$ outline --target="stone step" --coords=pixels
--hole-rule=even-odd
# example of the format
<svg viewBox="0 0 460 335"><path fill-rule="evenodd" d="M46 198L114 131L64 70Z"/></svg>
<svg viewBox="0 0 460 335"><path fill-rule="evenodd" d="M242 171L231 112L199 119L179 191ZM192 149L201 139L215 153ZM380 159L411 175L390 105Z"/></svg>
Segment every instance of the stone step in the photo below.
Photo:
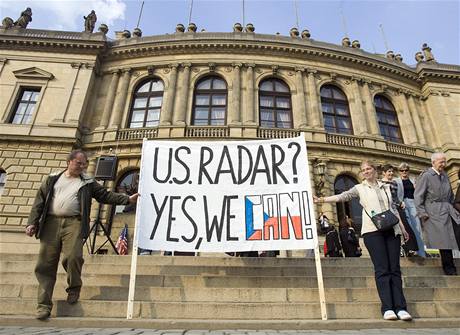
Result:
<svg viewBox="0 0 460 335"><path fill-rule="evenodd" d="M134 301L133 318L162 319L215 319L238 320L249 320L320 319L319 303L235 303L195 302L144 302ZM52 316L91 317L114 317L121 318L126 316L127 301L107 301L83 300L74 305L69 305L63 300L57 300L52 312ZM328 316L332 319L371 319L380 317L380 302L364 302L354 303L346 302L344 303L327 303ZM408 309L414 317L428 318L449 317L460 317L460 302L412 302L408 304ZM0 298L0 314L7 315L35 315L36 299L22 299Z"/></svg>
<svg viewBox="0 0 460 335"><path fill-rule="evenodd" d="M283 258L279 257L275 258L265 257L256 258L250 257L245 258L225 256L214 257L208 256L204 257L200 256L195 257L191 256L162 256L157 254L155 255L141 256L137 257L138 265L183 265L206 266L235 266L246 267L250 266L277 267L315 267L315 260L312 258ZM323 267L332 266L368 266L372 268L372 264L370 258L325 258L321 257L321 263ZM113 264L122 265L131 263L131 255L122 256L118 255L84 255L86 265L91 263L102 264ZM401 267L434 266L441 267L441 262L439 258L423 258L416 257L412 258L401 258ZM32 254L1 254L1 261L36 261L38 255ZM455 259L456 265L460 267L460 259Z"/></svg>
<svg viewBox="0 0 460 335"><path fill-rule="evenodd" d="M448 328L460 328L460 318L417 318L410 322L392 322L386 321L381 318L373 319L297 320L264 320L262 325L260 320L187 319L144 319L108 318L82 317L53 317L46 321L46 328L69 328L71 333L76 328L98 328L113 329L113 333L119 333L121 329L162 329L177 333L177 329L198 330L200 334L208 331L225 329L232 330L258 330L262 329L279 330L300 330L299 334L309 333L314 330L323 331L344 330L369 329L372 335L377 330L385 329L385 333L391 333L392 328L396 332L402 328L407 329L407 333L417 334L417 328L443 329ZM44 323L29 316L0 316L0 325L8 327L36 327L40 330L44 328Z"/></svg>
<svg viewBox="0 0 460 335"><path fill-rule="evenodd" d="M168 287L149 287L141 286L135 288L135 301L172 302L244 302L259 303L280 302L318 302L318 289L314 288L190 288ZM460 301L460 290L456 288L441 288L409 287L404 290L407 301ZM326 301L341 302L379 302L376 289L368 288L326 288ZM79 299L84 300L97 300L126 301L128 297L128 286L90 286L84 285ZM38 284L0 284L0 298L36 299ZM67 295L65 291L66 283L57 282L54 292L54 300L65 300Z"/></svg>
<svg viewBox="0 0 460 335"><path fill-rule="evenodd" d="M139 264L137 267L137 274L166 275L216 275L261 276L316 276L316 268L312 266L303 267L299 266L284 267L260 266L243 267L227 266L177 265L155 265ZM371 276L374 272L372 266L335 266L327 265L322 267L324 276ZM84 265L84 272L91 274L125 274L130 273L130 264L104 263L88 263ZM0 261L0 268L2 272L33 272L36 264L36 261ZM403 267L402 271L403 275L412 276L418 276L443 275L442 269L438 266L426 265L420 266ZM57 272L64 272L63 268L59 267Z"/></svg>
<svg viewBox="0 0 460 335"><path fill-rule="evenodd" d="M317 288L317 281L316 277L294 276L278 277L266 276L225 276L203 275L136 275L136 286L175 287L192 287L197 288L201 287L254 288ZM460 277L456 276L410 276L408 277L403 277L403 282L406 287L460 287ZM373 276L364 276L335 277L323 276L325 288L349 288L360 287L375 288L375 281ZM82 279L85 285L126 286L129 282L129 274L90 274L83 272ZM1 274L3 284L16 284L18 281L18 273L12 272L5 272ZM23 284L32 284L36 283L35 275L32 273L21 273L20 279ZM67 276L63 273L58 273L58 280L65 282Z"/></svg>

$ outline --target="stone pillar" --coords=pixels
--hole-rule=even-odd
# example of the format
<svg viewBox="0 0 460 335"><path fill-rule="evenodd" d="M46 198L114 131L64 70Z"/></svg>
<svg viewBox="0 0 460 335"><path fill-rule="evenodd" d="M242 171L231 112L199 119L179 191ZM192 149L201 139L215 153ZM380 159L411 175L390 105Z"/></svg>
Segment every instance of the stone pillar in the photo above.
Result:
<svg viewBox="0 0 460 335"><path fill-rule="evenodd" d="M309 119L311 119L312 125L314 128L318 128L322 127L322 112L315 78L316 70L308 70L308 82L309 104L310 108L309 113Z"/></svg>
<svg viewBox="0 0 460 335"><path fill-rule="evenodd" d="M295 120L294 125L295 128L305 128L308 124L306 108L305 92L303 82L303 74L306 69L300 68L295 69L296 74L296 78L297 94L296 92L298 108L297 109L298 113L294 113L294 109L292 112Z"/></svg>
<svg viewBox="0 0 460 335"><path fill-rule="evenodd" d="M422 97L420 97L420 104L422 111L422 115L426 116L425 117L425 119L424 126L425 124L425 129L428 129L426 136L427 143L431 143L431 147L436 147L440 146L440 142L441 144L439 133L434 129L434 125L435 123L432 118L427 108L426 101L427 100Z"/></svg>
<svg viewBox="0 0 460 335"><path fill-rule="evenodd" d="M421 123L420 117L413 98L412 94L408 95L409 106L414 123L417 136L419 140L420 144L425 145L427 144L422 124Z"/></svg>
<svg viewBox="0 0 460 335"><path fill-rule="evenodd" d="M359 81L360 79L352 77L351 80L352 92L353 90L354 104L350 108L350 113L352 121L355 136L356 135L364 135L368 134L367 126L367 122L362 106L362 100L360 92L360 88Z"/></svg>
<svg viewBox="0 0 460 335"><path fill-rule="evenodd" d="M122 76L121 80L120 87L115 98L114 106L112 115L110 123L110 127L116 128L120 127L121 119L126 102L127 95L130 81L131 77L131 68L127 68L122 70Z"/></svg>
<svg viewBox="0 0 460 335"><path fill-rule="evenodd" d="M418 144L418 141L413 120L409 109L407 101L406 96L403 92L400 92L399 97L399 101L400 101L403 113L397 117L400 123L401 132L402 132L405 139L405 144Z"/></svg>
<svg viewBox="0 0 460 335"><path fill-rule="evenodd" d="M104 128L105 129L107 127L114 102L115 97L119 79L119 76L120 70L116 69L117 70L112 71L112 77L110 85L108 90L105 104L100 123L100 128Z"/></svg>
<svg viewBox="0 0 460 335"><path fill-rule="evenodd" d="M171 125L172 116L174 103L174 99L176 92L177 72L178 64L170 64L169 66L170 70L169 83L167 92L166 101L164 101L164 106L162 109L160 117L160 125Z"/></svg>
<svg viewBox="0 0 460 335"><path fill-rule="evenodd" d="M189 82L191 65L190 63L182 64L183 70L182 77L180 81L181 85L181 89L178 95L177 105L176 112L173 119L173 124L182 125L186 124L185 120L188 102L189 88Z"/></svg>
<svg viewBox="0 0 460 335"><path fill-rule="evenodd" d="M247 70L247 81L246 79L247 87L247 107L245 112L244 121L245 124L250 124L255 125L257 119L256 116L256 110L254 106L254 70L255 64L246 64Z"/></svg>
<svg viewBox="0 0 460 335"><path fill-rule="evenodd" d="M365 103L366 106L365 111L367 116L368 124L368 128L371 135L379 136L380 135L380 130L377 117L369 87L370 82L366 80L363 80L363 96Z"/></svg>
<svg viewBox="0 0 460 335"><path fill-rule="evenodd" d="M240 76L240 69L242 64L235 63L233 66L233 85L232 104L233 106L230 111L229 120L231 125L239 124L241 119L240 102L240 89L241 85Z"/></svg>

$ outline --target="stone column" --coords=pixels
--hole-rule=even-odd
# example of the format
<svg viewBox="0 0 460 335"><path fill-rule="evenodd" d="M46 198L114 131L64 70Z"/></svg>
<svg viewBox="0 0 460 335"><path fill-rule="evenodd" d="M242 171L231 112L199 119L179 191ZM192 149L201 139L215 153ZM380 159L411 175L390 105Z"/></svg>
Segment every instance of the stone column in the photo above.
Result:
<svg viewBox="0 0 460 335"><path fill-rule="evenodd" d="M417 136L419 140L420 144L425 145L427 144L424 132L419 115L418 111L415 104L412 94L408 95L409 106L414 123Z"/></svg>
<svg viewBox="0 0 460 335"><path fill-rule="evenodd" d="M363 80L363 95L366 107L365 110L367 116L368 124L368 128L371 135L375 135L377 136L381 135L377 117L369 87L370 81L366 80Z"/></svg>
<svg viewBox="0 0 460 335"><path fill-rule="evenodd" d="M254 125L255 124L257 119L256 116L256 111L254 105L254 70L255 64L246 64L247 70L247 81L246 79L247 87L247 107L245 112L244 123L246 124L250 124Z"/></svg>
<svg viewBox="0 0 460 335"><path fill-rule="evenodd" d="M298 109L296 110L299 112L294 114L294 110L292 110L295 122L293 127L305 128L308 124L306 112L306 107L305 92L303 82L303 74L306 69L300 68L295 69L296 74L297 98ZM297 122L298 119L298 124Z"/></svg>
<svg viewBox="0 0 460 335"><path fill-rule="evenodd" d="M189 88L189 83L191 64L189 63L182 64L183 70L182 77L180 81L181 85L181 90L178 96L176 112L178 112L174 116L173 120L173 124L182 125L186 124L185 120L188 102Z"/></svg>
<svg viewBox="0 0 460 335"><path fill-rule="evenodd" d="M309 104L310 108L309 119L311 119L312 125L315 128L320 128L322 125L321 118L322 120L322 111L320 106L320 102L317 89L315 77L314 77L317 71L315 70L308 70L308 82Z"/></svg>
<svg viewBox="0 0 460 335"><path fill-rule="evenodd" d="M172 116L174 103L174 99L176 92L177 72L178 64L170 64L169 66L170 70L169 83L167 92L166 101L164 101L164 106L162 109L160 117L160 125L171 125Z"/></svg>
<svg viewBox="0 0 460 335"><path fill-rule="evenodd" d="M122 76L121 80L120 87L115 98L114 106L110 124L110 127L116 128L120 127L121 118L122 116L124 107L125 107L128 90L131 77L131 68L127 68L122 70Z"/></svg>
<svg viewBox="0 0 460 335"><path fill-rule="evenodd" d="M420 104L422 111L422 115L426 116L425 117L425 129L428 129L426 136L427 143L431 143L431 147L435 147L440 146L440 142L441 144L439 133L434 129L434 125L435 123L432 118L429 112L428 111L426 103L426 98L420 97Z"/></svg>
<svg viewBox="0 0 460 335"><path fill-rule="evenodd" d="M418 144L418 141L413 120L409 109L407 101L406 96L402 91L399 95L399 100L401 104L402 110L403 111L402 115L399 115L398 119L400 123L401 132L402 132L405 139L405 144Z"/></svg>
<svg viewBox="0 0 460 335"><path fill-rule="evenodd" d="M108 90L105 104L100 123L100 128L105 128L107 127L114 102L115 97L119 79L119 76L120 70L116 69L116 70L112 71L112 77L110 85Z"/></svg>
<svg viewBox="0 0 460 335"><path fill-rule="evenodd" d="M354 99L354 104L350 108L350 113L352 121L354 131L355 135L364 135L368 134L367 126L367 122L362 106L362 98L361 98L359 82L360 79L352 77L351 79L351 83Z"/></svg>
<svg viewBox="0 0 460 335"><path fill-rule="evenodd" d="M242 65L242 64L235 63L234 65L233 63L233 85L232 104L233 106L230 111L229 120L231 125L239 124L241 119L240 104L240 89L241 85L240 76L240 69Z"/></svg>

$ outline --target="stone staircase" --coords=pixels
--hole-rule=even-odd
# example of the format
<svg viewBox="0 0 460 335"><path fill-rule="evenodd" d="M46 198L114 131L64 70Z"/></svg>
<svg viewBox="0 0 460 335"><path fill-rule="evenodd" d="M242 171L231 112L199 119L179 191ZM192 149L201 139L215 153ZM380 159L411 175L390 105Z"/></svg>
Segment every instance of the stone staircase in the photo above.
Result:
<svg viewBox="0 0 460 335"><path fill-rule="evenodd" d="M382 321L380 313L380 305L375 287L372 265L368 258L323 258L322 263L329 321L321 321L319 300L314 259L302 258L254 258L163 256L157 255L139 256L138 263L133 320L126 320L126 314L131 256L87 255L85 261L83 276L84 283L79 304L70 306L65 301L65 273L60 266L54 297L55 303L49 325L73 327L77 326L206 329L325 329L408 327L460 327L460 276L443 276L439 259L428 259L415 262L408 259L402 259L405 291L410 313L417 319L410 323ZM3 253L0 262L0 325L44 325L34 319L37 285L33 270L36 259L35 255Z"/></svg>

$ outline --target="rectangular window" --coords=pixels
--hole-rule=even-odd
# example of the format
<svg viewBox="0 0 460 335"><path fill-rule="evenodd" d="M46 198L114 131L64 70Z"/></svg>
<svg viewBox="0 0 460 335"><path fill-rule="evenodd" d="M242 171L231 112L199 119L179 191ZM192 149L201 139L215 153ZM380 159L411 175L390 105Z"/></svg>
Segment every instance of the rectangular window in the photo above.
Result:
<svg viewBox="0 0 460 335"><path fill-rule="evenodd" d="M9 123L16 124L31 124L32 118L35 108L36 103L37 103L40 91L40 88L22 88L19 95L18 99L16 102L14 110Z"/></svg>

